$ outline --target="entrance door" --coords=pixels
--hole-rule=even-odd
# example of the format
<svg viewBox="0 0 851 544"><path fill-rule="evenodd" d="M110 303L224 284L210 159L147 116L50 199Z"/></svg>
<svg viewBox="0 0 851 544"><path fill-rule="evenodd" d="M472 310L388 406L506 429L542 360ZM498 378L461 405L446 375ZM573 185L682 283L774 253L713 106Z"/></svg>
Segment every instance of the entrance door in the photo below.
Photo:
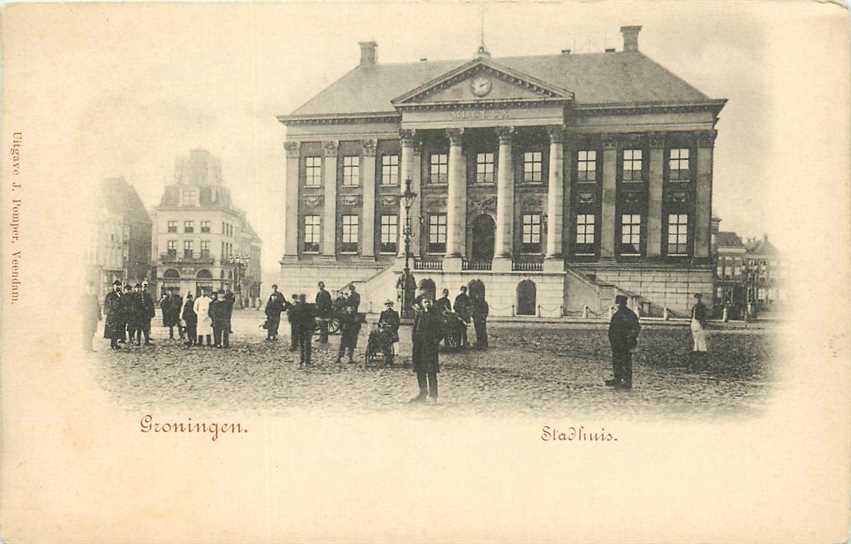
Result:
<svg viewBox="0 0 851 544"><path fill-rule="evenodd" d="M517 291L517 315L527 315L531 316L536 315L536 287L534 282L530 280L523 280L518 284Z"/></svg>
<svg viewBox="0 0 851 544"><path fill-rule="evenodd" d="M473 241L472 248L471 260L475 262L491 262L494 256L495 238L495 223L489 214L482 214L475 218L472 224L472 237Z"/></svg>

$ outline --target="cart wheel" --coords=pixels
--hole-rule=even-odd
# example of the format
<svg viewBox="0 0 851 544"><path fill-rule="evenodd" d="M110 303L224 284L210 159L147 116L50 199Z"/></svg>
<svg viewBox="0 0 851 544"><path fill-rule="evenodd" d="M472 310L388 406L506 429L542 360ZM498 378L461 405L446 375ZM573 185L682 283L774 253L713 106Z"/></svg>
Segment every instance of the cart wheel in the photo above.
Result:
<svg viewBox="0 0 851 544"><path fill-rule="evenodd" d="M329 334L335 334L339 333L340 329L340 322L338 318L330 318L328 321L328 328Z"/></svg>

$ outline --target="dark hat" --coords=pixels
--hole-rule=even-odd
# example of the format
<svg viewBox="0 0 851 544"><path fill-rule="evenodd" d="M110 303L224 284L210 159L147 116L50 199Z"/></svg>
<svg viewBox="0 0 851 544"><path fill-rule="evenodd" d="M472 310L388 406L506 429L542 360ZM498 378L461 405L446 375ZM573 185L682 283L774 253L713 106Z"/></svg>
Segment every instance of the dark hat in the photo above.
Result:
<svg viewBox="0 0 851 544"><path fill-rule="evenodd" d="M702 298L702 294L698 293L695 293L694 296L694 298L700 299Z"/></svg>
<svg viewBox="0 0 851 544"><path fill-rule="evenodd" d="M115 286L117 285L120 286L122 285L122 282L119 280L115 280L112 285Z"/></svg>
<svg viewBox="0 0 851 544"><path fill-rule="evenodd" d="M616 295L615 298L615 303L618 304L626 304L628 299L627 300L627 296L623 295Z"/></svg>
<svg viewBox="0 0 851 544"><path fill-rule="evenodd" d="M126 284L124 287L125 290L132 290L133 287L129 284Z"/></svg>
<svg viewBox="0 0 851 544"><path fill-rule="evenodd" d="M278 287L278 285L277 284L273 284L271 287L274 289L277 289Z"/></svg>

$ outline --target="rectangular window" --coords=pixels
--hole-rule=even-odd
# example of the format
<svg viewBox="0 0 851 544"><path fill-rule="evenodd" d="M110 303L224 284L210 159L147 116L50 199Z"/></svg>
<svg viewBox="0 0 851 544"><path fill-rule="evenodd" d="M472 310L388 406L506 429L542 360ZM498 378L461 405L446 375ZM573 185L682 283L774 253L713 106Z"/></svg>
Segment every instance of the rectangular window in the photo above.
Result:
<svg viewBox="0 0 851 544"><path fill-rule="evenodd" d="M168 240L167 243L167 252L169 256L174 257L177 255L177 241L175 240Z"/></svg>
<svg viewBox="0 0 851 544"><path fill-rule="evenodd" d="M342 215L342 236L341 253L357 253L358 249L359 231L359 216L353 215Z"/></svg>
<svg viewBox="0 0 851 544"><path fill-rule="evenodd" d="M594 255L595 233L595 215L591 214L577 214L576 221L576 233L575 250L577 254Z"/></svg>
<svg viewBox="0 0 851 544"><path fill-rule="evenodd" d="M542 152L538 151L523 152L523 181L527 183L539 183L543 181L542 174Z"/></svg>
<svg viewBox="0 0 851 544"><path fill-rule="evenodd" d="M188 258L192 258L193 256L193 241L191 240L185 240L184 243L184 257Z"/></svg>
<svg viewBox="0 0 851 544"><path fill-rule="evenodd" d="M322 158L318 156L309 156L305 158L305 186L312 187L316 187L321 185L322 171Z"/></svg>
<svg viewBox="0 0 851 544"><path fill-rule="evenodd" d="M541 218L541 214L524 214L522 217L522 245L521 250L525 253L541 253L541 235L542 231Z"/></svg>
<svg viewBox="0 0 851 544"><path fill-rule="evenodd" d="M476 166L475 183L484 184L492 184L495 180L495 172L494 153L490 152L476 153Z"/></svg>
<svg viewBox="0 0 851 544"><path fill-rule="evenodd" d="M320 216L316 215L308 215L304 217L304 232L303 253L318 253L320 246Z"/></svg>
<svg viewBox="0 0 851 544"><path fill-rule="evenodd" d="M204 233L209 233L210 231L210 221L206 220L202 220L200 223L201 232Z"/></svg>
<svg viewBox="0 0 851 544"><path fill-rule="evenodd" d="M381 155L381 185L399 185L399 155L394 154L392 155Z"/></svg>
<svg viewBox="0 0 851 544"><path fill-rule="evenodd" d="M177 231L177 221L171 220L167 222L167 232L172 233L176 233Z"/></svg>
<svg viewBox="0 0 851 544"><path fill-rule="evenodd" d="M582 182L596 182L597 159L595 150L580 150L577 154L577 181Z"/></svg>
<svg viewBox="0 0 851 544"><path fill-rule="evenodd" d="M669 159L669 179L672 181L687 181L690 179L689 156L689 148L675 148L670 150Z"/></svg>
<svg viewBox="0 0 851 544"><path fill-rule="evenodd" d="M193 233L194 231L194 221L184 221L184 233Z"/></svg>
<svg viewBox="0 0 851 544"><path fill-rule="evenodd" d="M431 253L445 253L446 249L447 225L447 218L446 214L430 214L428 217L428 251Z"/></svg>
<svg viewBox="0 0 851 544"><path fill-rule="evenodd" d="M623 181L642 181L642 150L638 149L625 149L623 152Z"/></svg>
<svg viewBox="0 0 851 544"><path fill-rule="evenodd" d="M190 205L195 206L197 199L197 191L193 190L187 190L184 192L184 196L183 203L186 205Z"/></svg>
<svg viewBox="0 0 851 544"><path fill-rule="evenodd" d="M623 255L640 255L641 229L641 214L622 214L621 219L621 238L620 253Z"/></svg>
<svg viewBox="0 0 851 544"><path fill-rule="evenodd" d="M342 186L354 187L359 185L359 156L343 156L343 177Z"/></svg>
<svg viewBox="0 0 851 544"><path fill-rule="evenodd" d="M396 254L397 252L399 234L398 227L398 216L394 215L382 215L380 219L380 253Z"/></svg>
<svg viewBox="0 0 851 544"><path fill-rule="evenodd" d="M688 252L688 214L668 214L668 229L667 254L671 256L685 256Z"/></svg>
<svg viewBox="0 0 851 544"><path fill-rule="evenodd" d="M209 241L207 240L201 240L200 243L200 254L202 258L208 258L210 255L209 245Z"/></svg>
<svg viewBox="0 0 851 544"><path fill-rule="evenodd" d="M448 183L448 154L444 153L433 153L430 155L429 174L429 182L433 184L443 184Z"/></svg>

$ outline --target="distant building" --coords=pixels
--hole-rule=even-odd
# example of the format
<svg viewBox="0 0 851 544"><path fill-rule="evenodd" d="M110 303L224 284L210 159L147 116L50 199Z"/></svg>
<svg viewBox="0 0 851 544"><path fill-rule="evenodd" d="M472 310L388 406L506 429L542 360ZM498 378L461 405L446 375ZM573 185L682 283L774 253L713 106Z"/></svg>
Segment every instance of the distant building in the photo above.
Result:
<svg viewBox="0 0 851 544"><path fill-rule="evenodd" d="M166 185L160 203L154 210L154 217L156 277L160 290L172 287L179 288L182 294L199 294L202 288L222 288L229 285L242 300L259 297L261 278L260 260L262 242L248 222L245 212L236 207L232 201L229 189L223 182L220 161L204 149L191 150L189 157L179 157L176 161L173 182Z"/></svg>
<svg viewBox="0 0 851 544"><path fill-rule="evenodd" d="M687 316L694 293L703 293L708 304L712 301L713 275L710 245L714 148L718 115L727 100L710 98L638 50L639 26L622 27L623 51L493 58L483 45L472 59L380 64L376 42L361 42L361 63L289 115L277 117L286 127L286 228L280 280L297 291L311 289L319 278L336 288L352 281L362 284L364 306L376 308L393 291L405 262L405 226L410 226L413 236L411 264L417 279L429 278L454 292L462 285L486 287L492 315L562 315L587 309L604 313L618 292L645 314L662 315L666 309ZM403 195L409 178L416 196L408 210Z"/></svg>
<svg viewBox="0 0 851 544"><path fill-rule="evenodd" d="M151 268L152 222L134 187L121 177L104 179L97 187L89 248L85 257L89 272L89 278L101 292L111 289L111 285L116 279L125 282L135 283L149 278Z"/></svg>
<svg viewBox="0 0 851 544"><path fill-rule="evenodd" d="M776 247L769 241L767 235L763 235L762 239L752 238L747 240L744 244L747 250L746 261L746 267L748 274L747 286L749 291L749 300L755 302L757 311L768 310L777 303L785 300L785 292L782 285L784 274L782 267L780 254Z"/></svg>
<svg viewBox="0 0 851 544"><path fill-rule="evenodd" d="M723 306L728 307L728 317L734 319L743 318L747 299L747 290L745 286L746 274L746 249L740 237L735 232L723 231L718 230L720 219L713 218L713 257L715 264L715 274L714 305L719 316Z"/></svg>

